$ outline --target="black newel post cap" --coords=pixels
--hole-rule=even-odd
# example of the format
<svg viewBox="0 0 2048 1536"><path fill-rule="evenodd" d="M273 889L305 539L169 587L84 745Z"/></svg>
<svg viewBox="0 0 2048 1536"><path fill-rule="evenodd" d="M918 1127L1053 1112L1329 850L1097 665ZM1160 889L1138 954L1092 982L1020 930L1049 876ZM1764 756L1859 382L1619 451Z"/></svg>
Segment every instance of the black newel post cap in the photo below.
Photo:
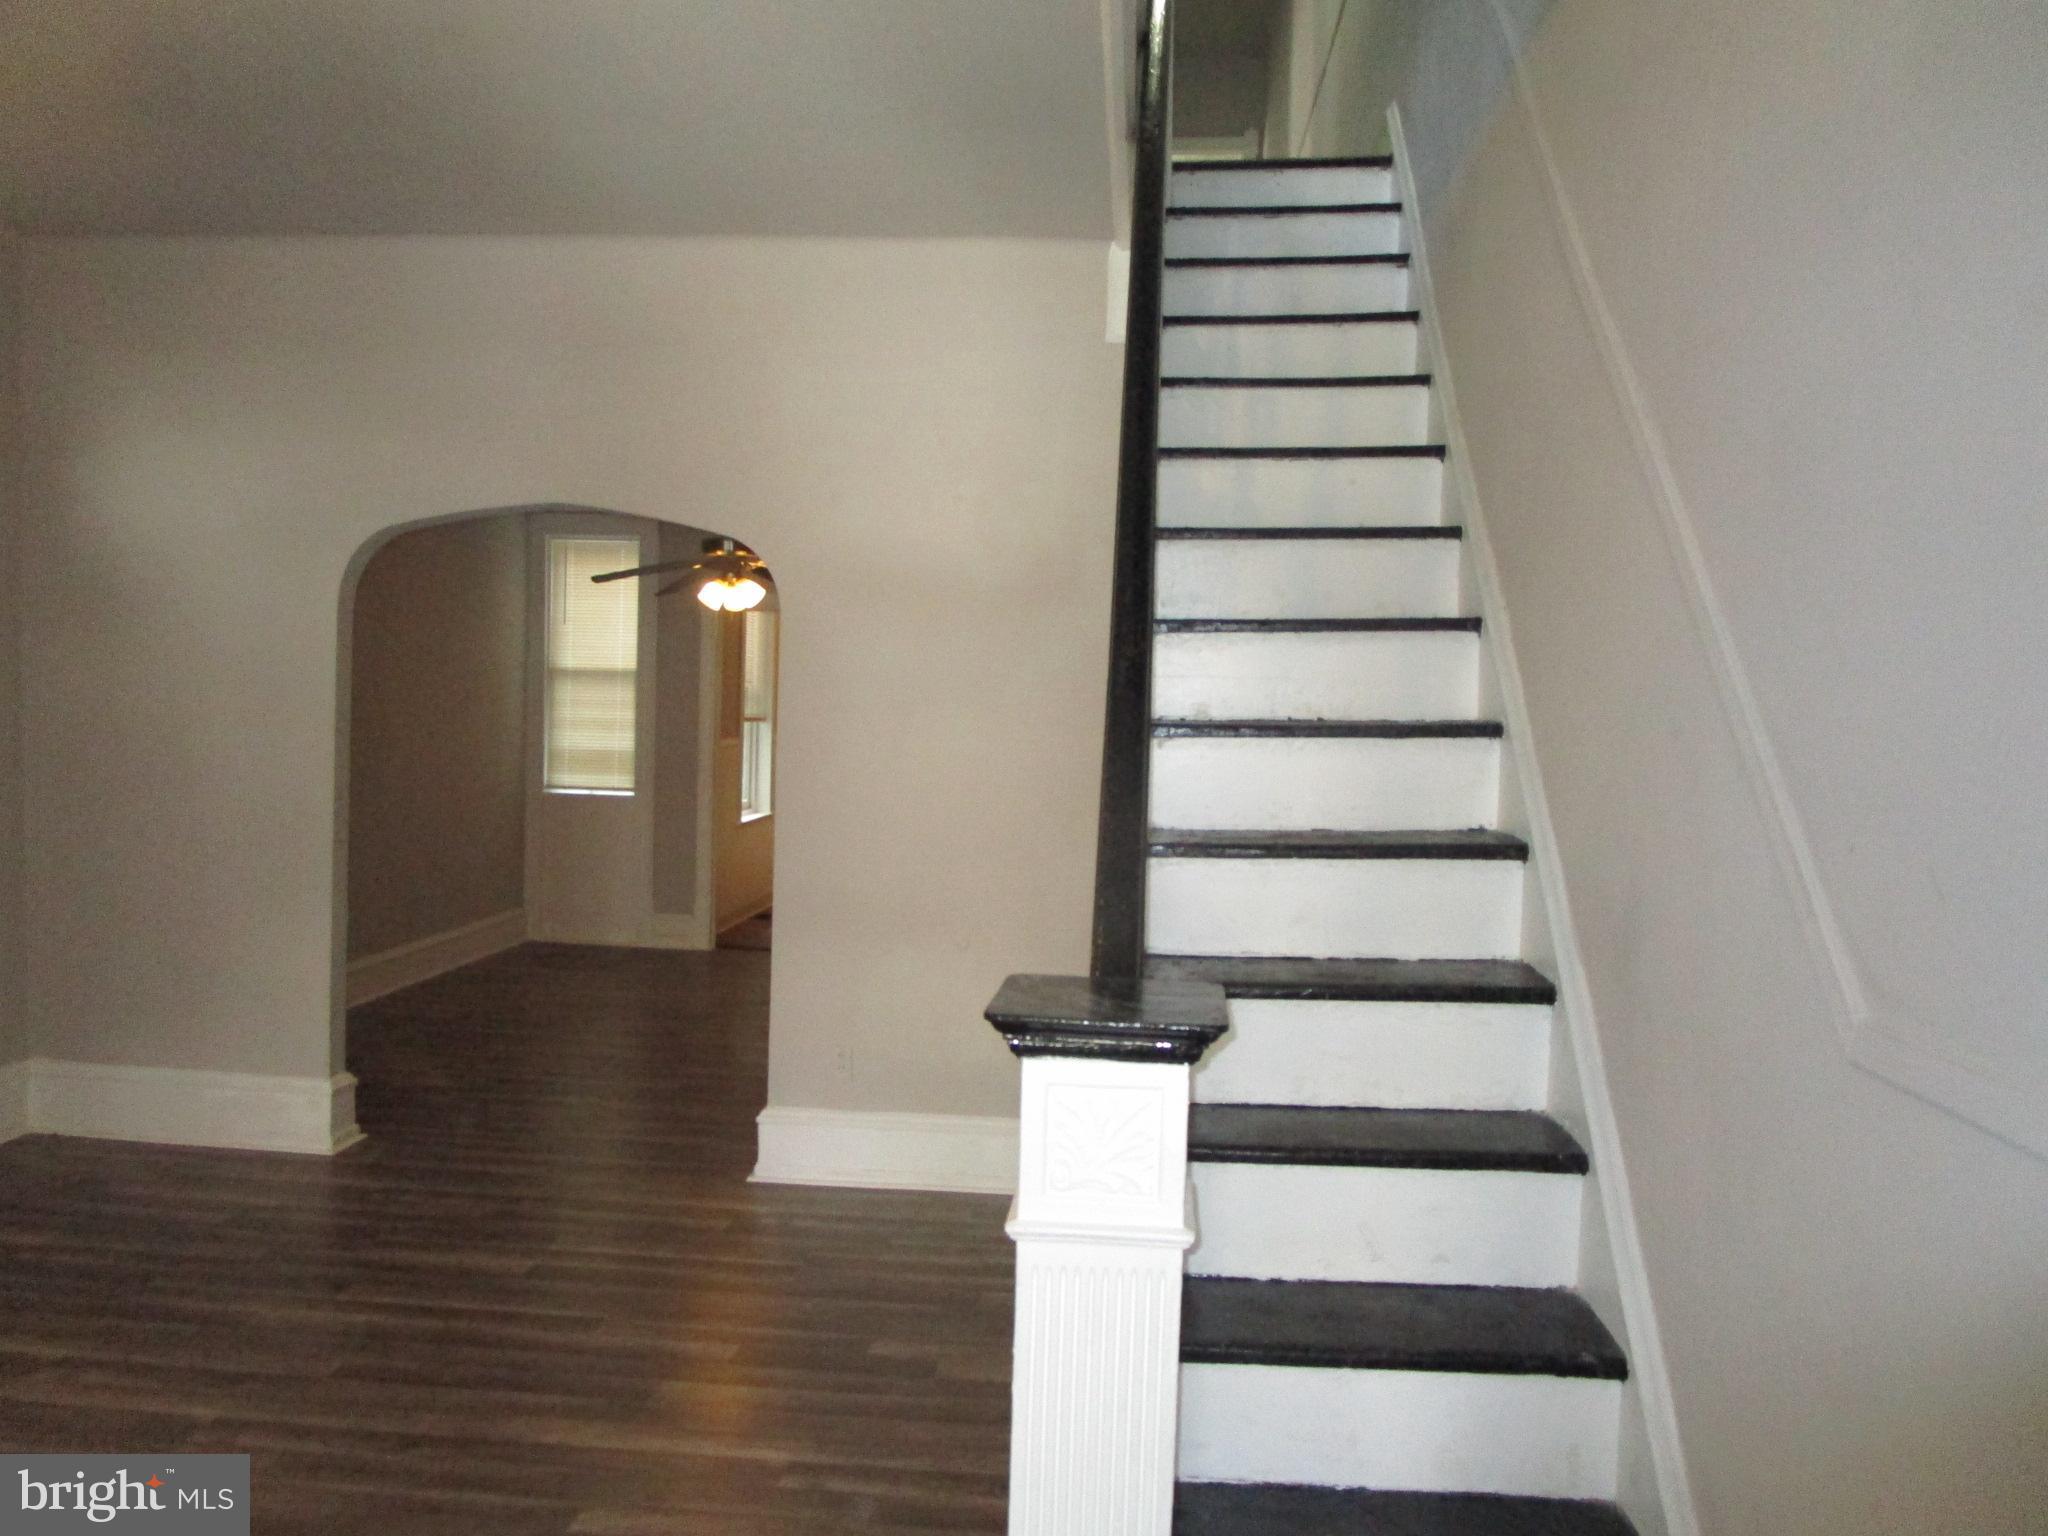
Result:
<svg viewBox="0 0 2048 1536"><path fill-rule="evenodd" d="M1227 1027L1226 996L1220 984L1182 980L1146 980L1135 997L1097 989L1089 977L1021 974L1008 976L984 1014L1018 1056L1051 1055L1134 1062L1194 1064Z"/></svg>

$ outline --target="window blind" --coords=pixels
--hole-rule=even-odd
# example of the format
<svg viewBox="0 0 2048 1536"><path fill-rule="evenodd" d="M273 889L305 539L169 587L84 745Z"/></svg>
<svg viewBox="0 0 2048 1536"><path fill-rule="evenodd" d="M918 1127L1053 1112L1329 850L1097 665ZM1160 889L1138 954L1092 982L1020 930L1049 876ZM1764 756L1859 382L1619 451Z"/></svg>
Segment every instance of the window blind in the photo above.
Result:
<svg viewBox="0 0 2048 1536"><path fill-rule="evenodd" d="M591 576L639 564L639 541L619 538L552 537L547 540L547 606L544 782L547 788L630 792L634 789L639 595L637 582L593 584Z"/></svg>

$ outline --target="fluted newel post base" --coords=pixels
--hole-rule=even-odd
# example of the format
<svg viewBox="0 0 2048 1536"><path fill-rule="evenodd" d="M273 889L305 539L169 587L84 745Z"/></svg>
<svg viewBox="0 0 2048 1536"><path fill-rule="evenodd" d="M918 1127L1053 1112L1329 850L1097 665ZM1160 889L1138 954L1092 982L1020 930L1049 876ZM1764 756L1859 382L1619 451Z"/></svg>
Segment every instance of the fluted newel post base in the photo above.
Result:
<svg viewBox="0 0 2048 1536"><path fill-rule="evenodd" d="M1182 1257L1195 1238L1189 1215L1186 1152L1191 1064L1225 1026L1221 989L1196 984L1154 988L1137 1000L1100 997L1080 978L1012 977L988 1013L1023 1059L1018 1196L1007 1228L1018 1249L1009 1528L1012 1536L1168 1536L1173 1503Z"/></svg>
<svg viewBox="0 0 2048 1536"><path fill-rule="evenodd" d="M1025 1061L1019 1196L1008 1229L1018 1249L1009 1528L1012 1536L1167 1536L1171 1520L1177 1412L1179 1314L1184 1252L1194 1239L1185 1212L1185 1155L1189 1068L1181 1065L1138 1065L1049 1057Z"/></svg>

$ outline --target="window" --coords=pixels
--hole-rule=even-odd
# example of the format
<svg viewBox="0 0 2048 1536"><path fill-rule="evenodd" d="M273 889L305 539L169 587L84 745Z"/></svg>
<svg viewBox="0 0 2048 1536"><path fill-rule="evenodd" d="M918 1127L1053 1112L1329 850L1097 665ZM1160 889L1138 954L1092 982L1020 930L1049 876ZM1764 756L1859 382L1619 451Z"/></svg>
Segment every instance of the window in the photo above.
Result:
<svg viewBox="0 0 2048 1536"><path fill-rule="evenodd" d="M640 596L637 582L593 584L592 575L638 565L641 547L636 539L589 537L549 537L547 544L544 728L544 788L550 791L631 794L635 787L637 652Z"/></svg>
<svg viewBox="0 0 2048 1536"><path fill-rule="evenodd" d="M773 753L777 657L777 612L757 608L739 615L743 628L740 819L745 821L769 815L772 810Z"/></svg>

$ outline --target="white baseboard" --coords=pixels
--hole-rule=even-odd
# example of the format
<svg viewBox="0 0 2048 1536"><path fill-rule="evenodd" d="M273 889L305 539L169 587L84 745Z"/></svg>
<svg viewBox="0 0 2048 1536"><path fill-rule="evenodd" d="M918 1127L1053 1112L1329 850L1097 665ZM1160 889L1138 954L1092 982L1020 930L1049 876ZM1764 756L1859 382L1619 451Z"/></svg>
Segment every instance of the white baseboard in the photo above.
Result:
<svg viewBox="0 0 2048 1536"><path fill-rule="evenodd" d="M714 936L720 935L741 924L772 910L775 900L772 895L736 909L731 916L719 916L714 925Z"/></svg>
<svg viewBox="0 0 2048 1536"><path fill-rule="evenodd" d="M347 1006L357 1006L516 946L528 937L525 910L513 909L353 961L347 966Z"/></svg>
<svg viewBox="0 0 2048 1536"><path fill-rule="evenodd" d="M1464 530L1463 541L1486 627L1483 641L1499 694L1508 751L1527 817L1530 865L1555 954L1558 1006L1584 1106L1586 1135L1622 1314L1620 1332L1628 1354L1657 1508L1628 1507L1641 1526L1676 1536L1697 1536L1700 1528L1679 1431L1671 1381L1659 1331L1592 999L1570 907L1560 854L1541 774L1508 612L1474 474L1430 276L1429 258L1402 120L1397 104L1387 111L1398 193L1407 212L1410 247L1410 304L1420 312L1426 364L1433 377L1447 451L1447 502L1459 506Z"/></svg>
<svg viewBox="0 0 2048 1536"><path fill-rule="evenodd" d="M756 1182L973 1193L1012 1194L1016 1188L1019 1123L1011 1118L933 1114L843 1111L770 1105L758 1117L760 1153L752 1178Z"/></svg>
<svg viewBox="0 0 2048 1536"><path fill-rule="evenodd" d="M30 1091L32 1063L25 1060L0 1065L0 1144L26 1133L30 1130Z"/></svg>
<svg viewBox="0 0 2048 1536"><path fill-rule="evenodd" d="M26 1082L26 1132L216 1148L319 1154L336 1153L362 1139L354 1114L355 1078L345 1073L329 1078L272 1076L33 1059L0 1071L0 1096L4 1096L6 1073L20 1073Z"/></svg>
<svg viewBox="0 0 2048 1536"><path fill-rule="evenodd" d="M639 947L679 950L706 950L714 947L716 937L708 931L709 927L695 912L669 914L657 913L650 916Z"/></svg>
<svg viewBox="0 0 2048 1536"><path fill-rule="evenodd" d="M635 927L581 928L550 925L537 914L530 916L523 937L526 942L619 949L706 950L715 947L715 926L697 913L649 914Z"/></svg>

